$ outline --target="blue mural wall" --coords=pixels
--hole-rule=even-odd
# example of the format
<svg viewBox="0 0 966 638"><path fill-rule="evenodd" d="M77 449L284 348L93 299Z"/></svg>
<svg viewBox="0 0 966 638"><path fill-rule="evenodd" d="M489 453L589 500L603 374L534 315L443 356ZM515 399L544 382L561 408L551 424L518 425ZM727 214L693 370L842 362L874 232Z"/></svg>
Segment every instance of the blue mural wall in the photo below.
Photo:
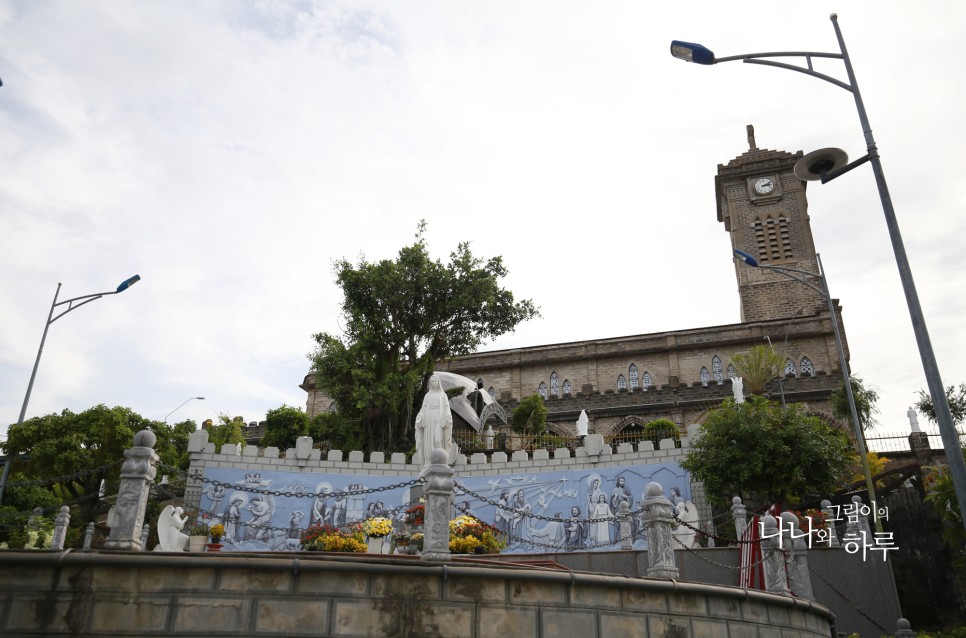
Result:
<svg viewBox="0 0 966 638"><path fill-rule="evenodd" d="M501 475L459 475L456 502L457 514L468 513L506 533L509 541L504 553L613 550L619 546L619 529L611 518L625 499L632 511L640 510L645 485L653 480L663 486L665 495L677 505L691 501L690 481L686 472L675 463L580 470L517 473ZM340 527L375 516L385 516L401 521L407 507L421 495L421 486L404 477L274 472L251 473L237 469L206 469L200 508L208 523L222 522L226 527L223 551L298 551L300 531L318 523ZM646 549L642 520L637 515L633 519L634 547Z"/></svg>

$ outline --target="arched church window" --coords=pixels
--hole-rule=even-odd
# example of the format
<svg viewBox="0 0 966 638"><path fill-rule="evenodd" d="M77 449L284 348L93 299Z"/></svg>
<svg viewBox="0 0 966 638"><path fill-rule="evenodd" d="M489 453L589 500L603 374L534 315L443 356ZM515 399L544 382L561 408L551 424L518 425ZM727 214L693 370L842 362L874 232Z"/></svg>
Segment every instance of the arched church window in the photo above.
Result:
<svg viewBox="0 0 966 638"><path fill-rule="evenodd" d="M496 392L494 387L492 385L488 390L488 392L491 397L491 398L495 400L496 396Z"/></svg>
<svg viewBox="0 0 966 638"><path fill-rule="evenodd" d="M800 369L803 376L807 374L808 376L813 377L815 376L814 368L812 362L806 357L802 357L800 364Z"/></svg>
<svg viewBox="0 0 966 638"><path fill-rule="evenodd" d="M563 393L565 395L571 394L572 396L572 388L571 384L569 380L565 380L562 387Z"/></svg>
<svg viewBox="0 0 966 638"><path fill-rule="evenodd" d="M645 371L642 376L641 382L644 390L647 390L652 384L652 379L649 373Z"/></svg>
<svg viewBox="0 0 966 638"><path fill-rule="evenodd" d="M712 370L713 376L717 384L721 385L723 381L722 363L719 357L716 354L712 359Z"/></svg>
<svg viewBox="0 0 966 638"><path fill-rule="evenodd" d="M627 383L625 378L623 374L619 374L617 381L617 389L619 390L627 388Z"/></svg>
<svg viewBox="0 0 966 638"><path fill-rule="evenodd" d="M630 386L631 389L637 389L639 386L639 376L638 369L636 365L632 363L629 368L629 372Z"/></svg>
<svg viewBox="0 0 966 638"><path fill-rule="evenodd" d="M729 363L727 367L727 372L730 379L734 380L737 376L737 372L733 364Z"/></svg>
<svg viewBox="0 0 966 638"><path fill-rule="evenodd" d="M702 367L700 373L700 379L702 386L708 386L710 379L710 373L706 367Z"/></svg>
<svg viewBox="0 0 966 638"><path fill-rule="evenodd" d="M546 383L541 382L538 387L538 392L540 396L544 399L548 399L548 392Z"/></svg>
<svg viewBox="0 0 966 638"><path fill-rule="evenodd" d="M797 372L795 363L791 359L787 359L785 364L784 371L784 377L789 375L793 376L797 376Z"/></svg>
<svg viewBox="0 0 966 638"><path fill-rule="evenodd" d="M550 393L552 396L559 397L559 381L558 376L556 372L552 372L550 378Z"/></svg>

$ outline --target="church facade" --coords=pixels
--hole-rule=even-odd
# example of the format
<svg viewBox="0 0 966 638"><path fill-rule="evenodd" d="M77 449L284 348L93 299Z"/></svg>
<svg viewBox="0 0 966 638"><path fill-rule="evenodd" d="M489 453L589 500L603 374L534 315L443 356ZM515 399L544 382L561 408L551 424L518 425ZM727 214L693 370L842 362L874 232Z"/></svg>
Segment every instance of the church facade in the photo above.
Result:
<svg viewBox="0 0 966 638"><path fill-rule="evenodd" d="M842 382L831 320L824 297L806 285L773 271L734 263L741 311L741 323L655 333L475 353L440 362L438 369L462 375L480 383L510 413L522 398L538 393L547 401L549 430L559 435L575 436L575 423L582 409L590 418L590 431L610 436L637 431L647 422L660 418L672 420L683 432L688 424L700 423L706 411L732 395L731 378L735 376L732 358L756 345L769 345L785 358L784 377L769 384L770 397L804 405L805 410L833 421L829 396ZM803 153L758 149L752 128L748 127L749 150L719 167L714 182L717 201L717 218L731 239L732 248L751 254L760 264L818 273L818 262L808 214L806 183L794 176L793 167ZM301 386L308 394L307 409L310 417L329 408L331 401L315 388L314 375L309 373ZM843 341L846 333L837 309ZM822 282L817 278L808 281L820 287Z"/></svg>

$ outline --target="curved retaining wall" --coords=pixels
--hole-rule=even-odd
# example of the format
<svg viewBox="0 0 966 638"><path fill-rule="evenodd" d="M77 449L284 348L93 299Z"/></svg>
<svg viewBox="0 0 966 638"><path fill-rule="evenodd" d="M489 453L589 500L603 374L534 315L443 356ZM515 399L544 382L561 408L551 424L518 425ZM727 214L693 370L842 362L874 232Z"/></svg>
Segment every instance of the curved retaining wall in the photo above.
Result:
<svg viewBox="0 0 966 638"><path fill-rule="evenodd" d="M7 636L65 635L80 636L345 636L509 638L537 636L709 638L824 637L832 636L834 619L826 607L806 601L736 588L663 580L614 577L469 559L431 565L406 557L377 557L306 553L282 558L264 555L195 555L125 552L74 553L70 552L5 552L0 563L0 634Z"/></svg>

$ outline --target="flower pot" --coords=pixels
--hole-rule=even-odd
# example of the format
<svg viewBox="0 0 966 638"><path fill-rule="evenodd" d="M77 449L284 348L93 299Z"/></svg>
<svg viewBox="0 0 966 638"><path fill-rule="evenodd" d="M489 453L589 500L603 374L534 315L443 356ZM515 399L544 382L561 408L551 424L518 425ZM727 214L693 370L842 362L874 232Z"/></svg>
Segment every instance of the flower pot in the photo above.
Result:
<svg viewBox="0 0 966 638"><path fill-rule="evenodd" d="M221 543L207 543L206 546L208 552L220 552L223 546Z"/></svg>
<svg viewBox="0 0 966 638"><path fill-rule="evenodd" d="M371 536L367 538L368 549L368 553L376 553L378 554L387 553L386 544L386 537L373 537Z"/></svg>
<svg viewBox="0 0 966 638"><path fill-rule="evenodd" d="M189 537L189 548L188 548L190 552L203 552L207 541L207 537L200 535L193 535Z"/></svg>

